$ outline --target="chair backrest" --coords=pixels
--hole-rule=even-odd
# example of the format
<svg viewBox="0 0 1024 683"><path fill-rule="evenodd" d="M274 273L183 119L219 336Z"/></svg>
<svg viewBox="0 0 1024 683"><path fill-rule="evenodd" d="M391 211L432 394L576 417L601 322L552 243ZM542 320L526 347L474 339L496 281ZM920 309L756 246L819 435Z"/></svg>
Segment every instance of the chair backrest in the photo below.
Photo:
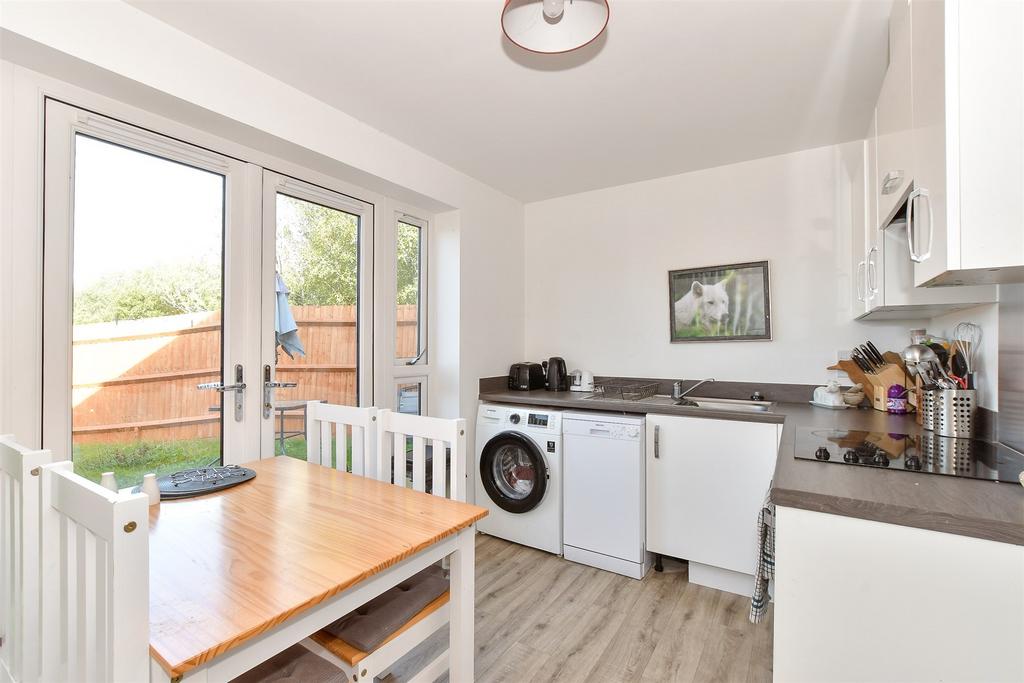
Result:
<svg viewBox="0 0 1024 683"><path fill-rule="evenodd" d="M466 500L466 481L464 460L466 452L465 419L445 419L404 414L388 410L380 410L378 414L377 458L376 469L378 479L391 482L402 486L406 485L406 468L408 448L411 440L412 464L412 486L415 490L462 501ZM428 440L431 447L430 486L428 491L426 447ZM450 467L446 469L446 452L450 452Z"/></svg>
<svg viewBox="0 0 1024 683"><path fill-rule="evenodd" d="M362 476L375 477L375 451L377 408L363 408L310 401L307 405L306 440L307 448L307 461ZM332 451L336 453L332 463Z"/></svg>
<svg viewBox="0 0 1024 683"><path fill-rule="evenodd" d="M0 436L0 563L0 667L6 675L0 675L0 680L37 681L41 672L39 604L41 592L39 570L40 556L39 499L41 484L41 467L52 462L51 451L29 449L16 443L10 435Z"/></svg>
<svg viewBox="0 0 1024 683"><path fill-rule="evenodd" d="M149 677L149 547L148 498L145 494L114 493L73 473L71 462L62 462L42 467L41 509L42 615L43 681L147 681Z"/></svg>

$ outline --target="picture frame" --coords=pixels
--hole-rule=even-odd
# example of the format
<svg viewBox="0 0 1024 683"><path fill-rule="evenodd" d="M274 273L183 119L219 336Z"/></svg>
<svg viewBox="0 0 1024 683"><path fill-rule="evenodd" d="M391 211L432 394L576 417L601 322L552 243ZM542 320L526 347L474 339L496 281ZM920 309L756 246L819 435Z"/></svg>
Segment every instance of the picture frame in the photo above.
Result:
<svg viewBox="0 0 1024 683"><path fill-rule="evenodd" d="M668 271L670 338L671 343L721 341L765 341L772 340L770 296L770 276L769 261L759 261Z"/></svg>

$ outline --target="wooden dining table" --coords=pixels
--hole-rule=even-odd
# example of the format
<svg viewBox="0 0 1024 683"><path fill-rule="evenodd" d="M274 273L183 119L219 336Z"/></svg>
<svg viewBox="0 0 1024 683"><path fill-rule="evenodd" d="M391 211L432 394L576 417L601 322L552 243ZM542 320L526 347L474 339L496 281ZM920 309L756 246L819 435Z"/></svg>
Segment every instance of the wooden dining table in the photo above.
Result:
<svg viewBox="0 0 1024 683"><path fill-rule="evenodd" d="M244 464L257 472L255 479L219 492L184 500L166 501L150 509L150 623L151 681L228 681L300 641L442 558L450 557L450 681L473 681L474 575L474 523L487 514L482 508L282 456Z"/></svg>

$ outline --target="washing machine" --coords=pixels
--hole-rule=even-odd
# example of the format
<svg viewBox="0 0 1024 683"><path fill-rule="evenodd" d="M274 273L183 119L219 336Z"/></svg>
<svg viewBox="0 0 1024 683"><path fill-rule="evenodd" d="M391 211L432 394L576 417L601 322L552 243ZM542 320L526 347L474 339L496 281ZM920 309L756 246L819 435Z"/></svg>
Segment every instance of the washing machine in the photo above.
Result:
<svg viewBox="0 0 1024 683"><path fill-rule="evenodd" d="M489 514L477 523L478 529L487 534L556 554L562 554L562 416L559 410L484 403L479 408L476 429L476 504L486 508Z"/></svg>

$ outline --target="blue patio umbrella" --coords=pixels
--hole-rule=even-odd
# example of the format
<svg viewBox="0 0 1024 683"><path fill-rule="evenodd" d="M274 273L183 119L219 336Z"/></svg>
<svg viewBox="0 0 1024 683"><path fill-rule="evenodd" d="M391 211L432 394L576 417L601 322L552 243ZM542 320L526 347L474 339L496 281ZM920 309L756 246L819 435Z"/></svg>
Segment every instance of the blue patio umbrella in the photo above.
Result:
<svg viewBox="0 0 1024 683"><path fill-rule="evenodd" d="M298 334L298 328L291 311L288 299L289 291L280 274L275 273L276 280L275 331L276 343L287 353L289 357L294 358L296 353L305 357L305 351Z"/></svg>

